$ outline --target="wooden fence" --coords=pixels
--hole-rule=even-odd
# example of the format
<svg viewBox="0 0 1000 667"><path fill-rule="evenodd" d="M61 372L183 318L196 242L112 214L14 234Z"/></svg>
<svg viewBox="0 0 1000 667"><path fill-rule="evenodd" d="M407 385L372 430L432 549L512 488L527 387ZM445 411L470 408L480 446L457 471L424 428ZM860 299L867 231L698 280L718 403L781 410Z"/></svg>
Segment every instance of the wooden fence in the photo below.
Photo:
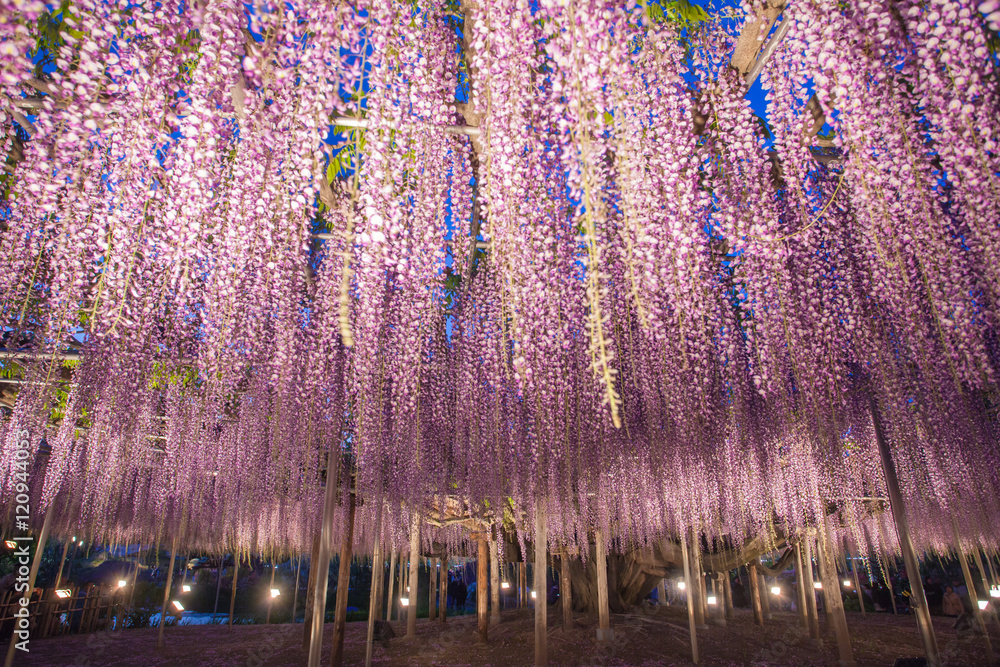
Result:
<svg viewBox="0 0 1000 667"><path fill-rule="evenodd" d="M123 589L89 584L82 588L68 586L60 590L69 591L67 598L59 597L55 589L35 589L28 607L30 636L32 640L72 633L87 633L121 627L122 617L128 602L128 597ZM0 594L0 637L10 637L15 619L14 615L21 607L21 593L12 590Z"/></svg>

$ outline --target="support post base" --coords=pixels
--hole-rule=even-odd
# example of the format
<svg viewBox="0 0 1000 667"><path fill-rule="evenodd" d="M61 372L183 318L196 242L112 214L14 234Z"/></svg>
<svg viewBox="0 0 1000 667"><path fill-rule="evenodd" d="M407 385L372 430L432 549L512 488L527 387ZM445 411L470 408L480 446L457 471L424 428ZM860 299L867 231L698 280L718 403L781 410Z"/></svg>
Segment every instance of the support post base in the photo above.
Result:
<svg viewBox="0 0 1000 667"><path fill-rule="evenodd" d="M614 629L612 628L603 629L597 628L597 641L607 641L609 642L614 640Z"/></svg>

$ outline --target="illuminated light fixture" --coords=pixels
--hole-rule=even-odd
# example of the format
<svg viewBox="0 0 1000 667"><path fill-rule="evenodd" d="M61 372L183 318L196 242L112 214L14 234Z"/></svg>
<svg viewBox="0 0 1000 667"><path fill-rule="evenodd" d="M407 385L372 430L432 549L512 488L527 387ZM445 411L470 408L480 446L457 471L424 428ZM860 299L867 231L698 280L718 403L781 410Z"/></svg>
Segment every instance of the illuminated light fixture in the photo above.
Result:
<svg viewBox="0 0 1000 667"><path fill-rule="evenodd" d="M985 610L988 604L988 600L978 600L977 602L979 610Z"/></svg>
<svg viewBox="0 0 1000 667"><path fill-rule="evenodd" d="M184 611L184 607L183 606L179 601L175 600L171 602L177 611Z"/></svg>
<svg viewBox="0 0 1000 667"><path fill-rule="evenodd" d="M679 581L681 582L678 582L677 586L679 590L685 590L687 584L683 581Z"/></svg>
<svg viewBox="0 0 1000 667"><path fill-rule="evenodd" d="M501 583L501 588L504 589L509 589L510 585L507 581Z"/></svg>
<svg viewBox="0 0 1000 667"><path fill-rule="evenodd" d="M409 598L400 598L400 601L401 605L405 607L409 605Z"/></svg>
<svg viewBox="0 0 1000 667"><path fill-rule="evenodd" d="M780 595L781 591L780 587L776 586L775 586L770 589L770 592L774 595Z"/></svg>
<svg viewBox="0 0 1000 667"><path fill-rule="evenodd" d="M280 594L280 590L276 588L273 588L269 590L272 598L278 597Z"/></svg>
<svg viewBox="0 0 1000 667"><path fill-rule="evenodd" d="M1000 587L991 587L990 592L990 597L996 598L1000 598Z"/></svg>
<svg viewBox="0 0 1000 667"><path fill-rule="evenodd" d="M851 581L846 579L844 580L843 581L843 585L846 587L850 587L851 585Z"/></svg>
<svg viewBox="0 0 1000 667"><path fill-rule="evenodd" d="M59 589L55 591L58 597L64 599L70 597L72 593L70 589Z"/></svg>
<svg viewBox="0 0 1000 667"><path fill-rule="evenodd" d="M72 538L72 542L76 542L76 536L73 536Z"/></svg>
<svg viewBox="0 0 1000 667"><path fill-rule="evenodd" d="M410 586L407 586L407 592L409 593L411 589Z"/></svg>
<svg viewBox="0 0 1000 667"><path fill-rule="evenodd" d="M184 584L182 587L182 591L186 593L191 591L191 586L188 584Z"/></svg>
<svg viewBox="0 0 1000 667"><path fill-rule="evenodd" d="M821 590L822 588L822 583L820 582L814 582L814 588L817 590Z"/></svg>
<svg viewBox="0 0 1000 667"><path fill-rule="evenodd" d="M717 597L713 595L707 597L707 604L710 605L716 605L717 603Z"/></svg>
<svg viewBox="0 0 1000 667"><path fill-rule="evenodd" d="M4 544L8 547L6 548L12 549L16 548L16 544L17 543L12 540L6 540Z"/></svg>
<svg viewBox="0 0 1000 667"><path fill-rule="evenodd" d="M121 578L118 582L118 586L119 588L123 588L127 585L127 581Z"/></svg>
<svg viewBox="0 0 1000 667"><path fill-rule="evenodd" d="M537 599L537 595L536 591L531 591L530 595L532 599Z"/></svg>

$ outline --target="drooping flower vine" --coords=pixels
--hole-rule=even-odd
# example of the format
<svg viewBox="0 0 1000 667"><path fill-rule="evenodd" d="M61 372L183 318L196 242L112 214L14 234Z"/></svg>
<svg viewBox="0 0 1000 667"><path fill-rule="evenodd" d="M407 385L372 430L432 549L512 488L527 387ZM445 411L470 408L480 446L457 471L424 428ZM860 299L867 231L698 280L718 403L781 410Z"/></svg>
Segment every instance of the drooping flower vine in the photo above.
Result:
<svg viewBox="0 0 1000 667"><path fill-rule="evenodd" d="M689 528L736 548L755 535L787 534L823 521L831 503L839 509L836 539L893 552L898 546L886 520L869 405L879 405L911 509L927 520L914 528L919 547L946 549L952 515L978 544L996 546L1000 533L983 517L1000 510L996 441L1000 220L996 3L795 0L781 13L788 30L760 72L767 117L756 116L744 74L730 65L735 41L724 20L681 21L680 5L605 1L413 3L162 3L155 8L80 0L62 15L41 3L14 3L0 20L0 127L4 133L3 216L0 221L1 467L17 472L21 434L51 449L36 492L66 530L86 530L103 540L154 539L180 528L201 548L308 549L322 514L325 484L366 498L356 522L363 544L379 538L403 549L411 516L451 499L475 515L529 532L532 513L545 506L553 541L579 547L596 527L623 543L646 545ZM442 527L427 539L457 545L460 533ZM748 27L767 9L747 3ZM0 485L6 512L14 476ZM345 529L346 513L338 509L334 535Z"/></svg>

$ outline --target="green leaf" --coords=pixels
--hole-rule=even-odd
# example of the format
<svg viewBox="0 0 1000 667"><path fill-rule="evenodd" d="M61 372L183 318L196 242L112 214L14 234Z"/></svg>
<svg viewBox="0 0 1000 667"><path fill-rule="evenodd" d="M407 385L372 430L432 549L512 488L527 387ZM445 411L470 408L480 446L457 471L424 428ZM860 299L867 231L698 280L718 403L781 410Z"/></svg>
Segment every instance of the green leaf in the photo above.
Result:
<svg viewBox="0 0 1000 667"><path fill-rule="evenodd" d="M646 5L646 12L649 19L656 23L672 23L680 27L692 27L710 20L710 15L701 7L686 0L650 0Z"/></svg>
<svg viewBox="0 0 1000 667"><path fill-rule="evenodd" d="M328 182L333 182L341 169L340 162L340 153L331 156L329 162L326 172L326 177Z"/></svg>

